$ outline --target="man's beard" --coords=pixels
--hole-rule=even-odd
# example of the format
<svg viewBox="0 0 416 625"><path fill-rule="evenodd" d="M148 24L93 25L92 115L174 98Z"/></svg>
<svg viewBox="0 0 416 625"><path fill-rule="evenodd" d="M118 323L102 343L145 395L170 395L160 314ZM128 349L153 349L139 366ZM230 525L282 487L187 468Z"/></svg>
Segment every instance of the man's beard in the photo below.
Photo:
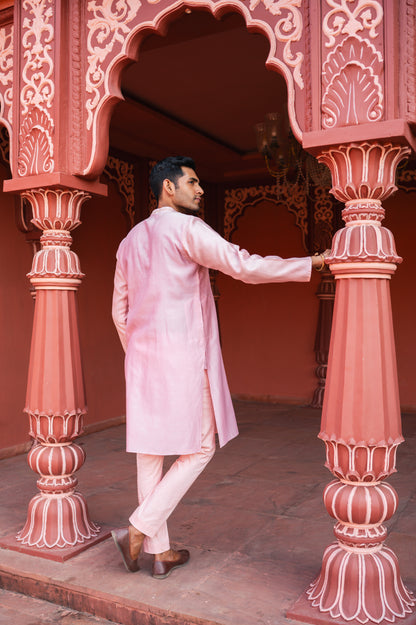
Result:
<svg viewBox="0 0 416 625"><path fill-rule="evenodd" d="M200 207L197 208L199 209L189 209L185 207L179 206L177 210L182 213L184 214L198 216L200 212Z"/></svg>

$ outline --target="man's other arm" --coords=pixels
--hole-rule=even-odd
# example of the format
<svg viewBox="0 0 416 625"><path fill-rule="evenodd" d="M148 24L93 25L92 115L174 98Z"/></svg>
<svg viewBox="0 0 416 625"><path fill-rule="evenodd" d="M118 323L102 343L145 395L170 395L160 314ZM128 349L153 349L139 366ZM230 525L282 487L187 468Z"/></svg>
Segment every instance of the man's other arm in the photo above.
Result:
<svg viewBox="0 0 416 625"><path fill-rule="evenodd" d="M126 329L128 309L128 293L127 282L119 262L117 262L114 280L114 287L112 305L112 317L118 333L124 351L126 351Z"/></svg>

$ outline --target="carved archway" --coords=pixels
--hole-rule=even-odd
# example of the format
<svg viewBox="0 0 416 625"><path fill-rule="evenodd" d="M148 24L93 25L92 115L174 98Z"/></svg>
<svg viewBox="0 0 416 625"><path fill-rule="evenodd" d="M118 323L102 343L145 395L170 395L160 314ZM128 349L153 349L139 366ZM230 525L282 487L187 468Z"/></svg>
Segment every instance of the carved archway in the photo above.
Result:
<svg viewBox="0 0 416 625"><path fill-rule="evenodd" d="M309 7L294 0L250 0L249 5L243 0L176 0L153 0L147 3L136 0L115 3L96 0L87 3L77 0L67 4L52 0L29 0L17 9L13 25L13 10L2 11L0 18L0 125L6 126L10 135L13 155L11 165L13 176L20 178L62 172L95 180L105 167L108 150L108 129L115 104L123 98L118 84L123 67L138 59L141 40L149 33L163 34L169 23L189 8L208 10L215 18L230 12L237 12L242 16L249 30L262 33L269 42L269 53L264 65L283 75L287 86L289 116L293 132L300 142L303 130L311 130L311 105L310 71L304 60L310 58ZM17 61L20 67L19 85L15 82L13 91L21 96L12 100L13 66ZM56 62L60 55L66 56L66 71L59 77ZM63 118L60 97L64 91L69 106ZM59 148L61 134L68 136L66 155ZM71 39L71 54L66 45L66 38ZM10 184L10 190L24 187Z"/></svg>
<svg viewBox="0 0 416 625"><path fill-rule="evenodd" d="M270 3L263 0L252 0L249 6L241 0L226 1L208 0L179 1L173 4L167 0L160 0L144 5L138 0L133 0L121 10L110 6L100 6L95 2L88 3L86 26L88 68L85 77L85 118L86 140L83 163L78 173L86 177L93 178L99 174L105 164L108 142L108 129L112 111L115 105L122 97L119 87L121 72L126 65L139 57L140 44L144 36L150 33L163 34L169 23L190 7L208 10L216 17L234 10L242 15L249 30L263 33L268 40L270 48L266 66L277 71L284 76L287 85L289 117L294 134L300 140L302 135L295 103L305 89L303 71L305 42L303 36L303 11L291 0Z"/></svg>

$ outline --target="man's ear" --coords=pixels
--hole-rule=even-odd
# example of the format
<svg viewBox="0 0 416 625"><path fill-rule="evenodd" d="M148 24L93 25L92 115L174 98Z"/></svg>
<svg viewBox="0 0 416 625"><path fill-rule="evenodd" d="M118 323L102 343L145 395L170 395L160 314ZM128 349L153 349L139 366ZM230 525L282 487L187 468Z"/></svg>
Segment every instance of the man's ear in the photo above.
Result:
<svg viewBox="0 0 416 625"><path fill-rule="evenodd" d="M170 196L172 196L174 193L174 187L175 187L174 183L170 180L166 178L166 179L163 180L163 190Z"/></svg>

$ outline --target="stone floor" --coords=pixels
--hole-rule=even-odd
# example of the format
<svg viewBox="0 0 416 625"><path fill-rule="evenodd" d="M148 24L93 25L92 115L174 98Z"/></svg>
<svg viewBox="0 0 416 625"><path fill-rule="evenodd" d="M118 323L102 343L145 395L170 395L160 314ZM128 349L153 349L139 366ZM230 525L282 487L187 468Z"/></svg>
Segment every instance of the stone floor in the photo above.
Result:
<svg viewBox="0 0 416 625"><path fill-rule="evenodd" d="M141 570L133 575L126 572L110 538L62 563L0 548L0 585L5 589L0 597L0 624L35 625L46 623L93 623L92 615L126 625L282 625L295 623L284 616L319 571L323 550L333 539L331 521L322 504L322 491L332 477L324 467L324 445L316 437L319 430L319 411L309 408L236 401L240 436L221 449L172 515L169 526L173 545L191 550L191 562L161 582L150 577L150 557L143 556ZM135 504L135 458L124 452L124 425L80 438L87 453L87 461L79 473L79 489L87 497L91 519L109 528L124 525ZM389 523L388 545L398 554L403 579L411 590L416 591L416 415L404 415L404 434L408 440L398 449L398 472L388 480L398 491L400 501L398 511ZM36 491L36 478L27 466L24 455L0 461L0 539L20 529L25 520L28 501ZM60 604L49 608L53 616L35 616L43 603L33 604L33 620L25 620L24 613L31 612L27 597L13 595L17 591ZM22 606L21 616L10 617L13 601Z"/></svg>

